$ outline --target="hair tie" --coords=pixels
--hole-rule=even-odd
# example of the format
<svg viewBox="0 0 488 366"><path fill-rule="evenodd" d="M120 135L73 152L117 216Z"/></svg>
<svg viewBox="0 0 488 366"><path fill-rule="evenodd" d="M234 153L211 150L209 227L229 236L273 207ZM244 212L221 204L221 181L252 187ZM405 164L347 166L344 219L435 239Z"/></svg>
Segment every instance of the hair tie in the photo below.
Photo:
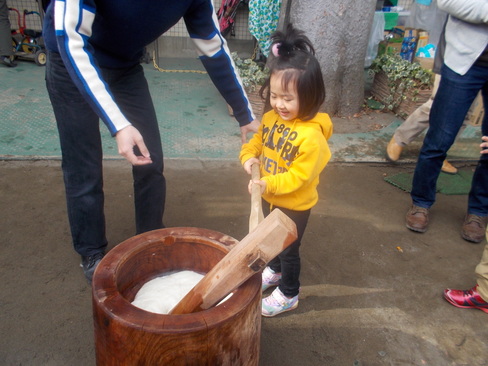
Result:
<svg viewBox="0 0 488 366"><path fill-rule="evenodd" d="M281 45L281 43L274 43L272 46L272 52L275 57L278 57L279 55L279 48Z"/></svg>

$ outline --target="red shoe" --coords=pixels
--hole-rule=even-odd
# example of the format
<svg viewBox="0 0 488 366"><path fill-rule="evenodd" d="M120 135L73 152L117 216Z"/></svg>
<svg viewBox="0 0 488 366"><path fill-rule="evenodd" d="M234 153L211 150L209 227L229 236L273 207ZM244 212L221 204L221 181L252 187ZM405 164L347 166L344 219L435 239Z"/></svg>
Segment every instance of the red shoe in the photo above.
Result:
<svg viewBox="0 0 488 366"><path fill-rule="evenodd" d="M477 286L476 286L469 290L458 290L448 289L444 290L444 298L450 303L454 306L461 308L470 308L482 310L483 312L488 313L488 302L484 301L481 297L477 291Z"/></svg>

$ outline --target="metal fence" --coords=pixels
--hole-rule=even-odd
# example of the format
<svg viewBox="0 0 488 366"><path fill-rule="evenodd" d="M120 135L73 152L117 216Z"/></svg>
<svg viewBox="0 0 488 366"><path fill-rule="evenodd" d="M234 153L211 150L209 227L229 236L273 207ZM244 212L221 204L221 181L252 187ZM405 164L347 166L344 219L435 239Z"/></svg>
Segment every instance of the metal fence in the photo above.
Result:
<svg viewBox="0 0 488 366"><path fill-rule="evenodd" d="M249 31L248 23L249 15L249 10L247 5L241 4L238 8L236 15L235 25L234 29L236 33L231 37L239 40L252 40L253 38ZM183 20L181 20L161 37L189 37ZM222 0L215 0L214 3L216 13L221 6Z"/></svg>
<svg viewBox="0 0 488 366"><path fill-rule="evenodd" d="M42 28L42 21L43 15L42 8L40 5L40 3L34 0L8 0L7 4L9 8L16 9L9 12L9 18L12 30L19 30L22 26L28 29L41 30ZM37 12L35 13L25 15L25 25L24 22L24 9L28 12Z"/></svg>

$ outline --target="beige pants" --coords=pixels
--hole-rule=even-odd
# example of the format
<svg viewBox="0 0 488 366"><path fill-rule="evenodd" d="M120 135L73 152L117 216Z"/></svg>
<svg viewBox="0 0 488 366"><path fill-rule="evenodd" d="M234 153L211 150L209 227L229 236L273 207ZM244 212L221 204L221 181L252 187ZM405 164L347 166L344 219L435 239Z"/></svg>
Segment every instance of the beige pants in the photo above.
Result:
<svg viewBox="0 0 488 366"><path fill-rule="evenodd" d="M488 243L485 246L480 263L476 267L475 272L477 276L478 291L481 297L488 303ZM488 241L488 229L486 237L487 241Z"/></svg>
<svg viewBox="0 0 488 366"><path fill-rule="evenodd" d="M403 147L410 144L418 136L429 127L429 116L433 101L439 85L440 79L441 78L439 74L435 74L434 84L431 96L427 101L416 109L396 130L394 134L395 143Z"/></svg>

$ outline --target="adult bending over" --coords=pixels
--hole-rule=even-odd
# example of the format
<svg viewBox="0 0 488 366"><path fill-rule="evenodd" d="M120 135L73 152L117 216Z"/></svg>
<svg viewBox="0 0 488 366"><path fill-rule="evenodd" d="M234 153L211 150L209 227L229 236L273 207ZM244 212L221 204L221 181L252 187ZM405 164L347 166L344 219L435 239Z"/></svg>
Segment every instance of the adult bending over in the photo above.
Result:
<svg viewBox="0 0 488 366"><path fill-rule="evenodd" d="M105 230L102 166L102 147L99 128L100 117L116 140L119 153L133 165L136 234L163 227L166 187L163 171L163 154L157 118L142 67L139 62L145 47L183 18L190 36L196 45L200 58L213 82L231 107L241 127L241 134L244 142L247 133L257 131L260 122L255 118L233 63L225 40L221 35L211 0L148 1L84 0L51 1L46 13L43 33L48 53L46 83L57 123L62 151L62 162L70 226L74 248L81 256L85 277L90 283L96 266L103 256L107 245Z"/></svg>

